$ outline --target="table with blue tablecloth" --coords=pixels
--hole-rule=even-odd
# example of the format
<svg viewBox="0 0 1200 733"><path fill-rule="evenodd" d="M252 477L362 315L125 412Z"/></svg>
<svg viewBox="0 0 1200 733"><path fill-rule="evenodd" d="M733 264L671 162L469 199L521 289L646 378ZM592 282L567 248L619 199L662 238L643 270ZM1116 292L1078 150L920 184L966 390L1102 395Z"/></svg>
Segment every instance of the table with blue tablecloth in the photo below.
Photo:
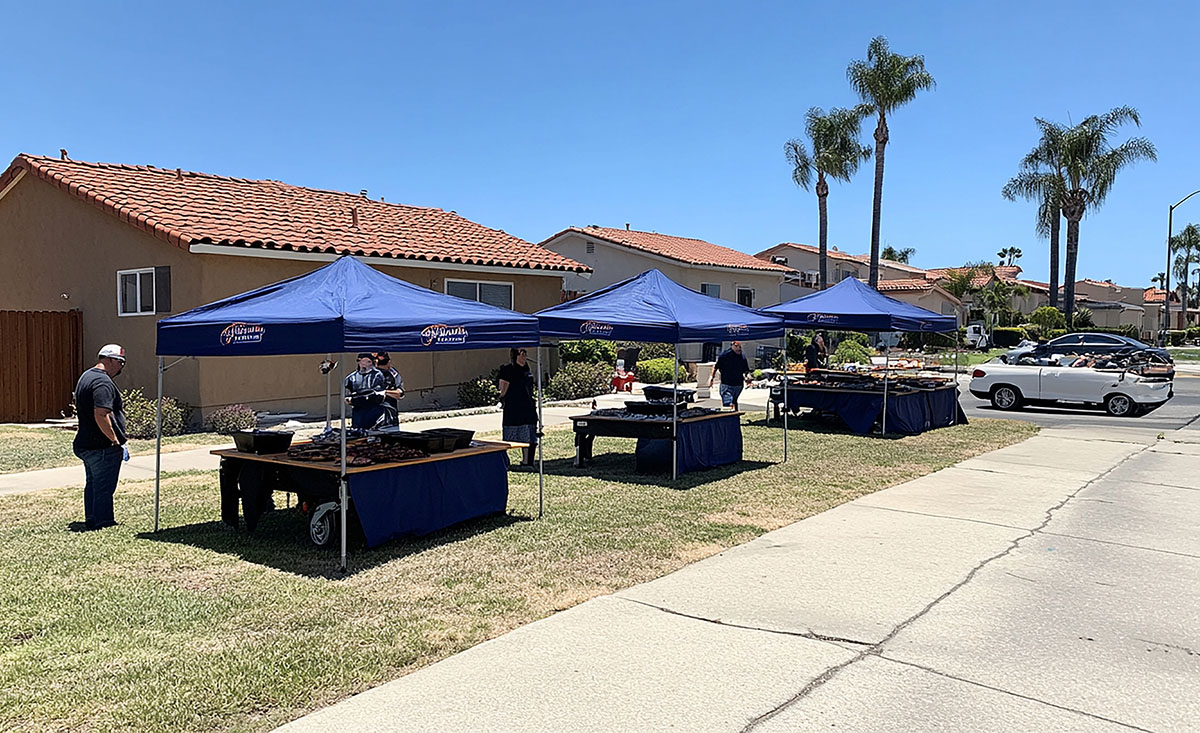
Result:
<svg viewBox="0 0 1200 733"><path fill-rule="evenodd" d="M953 384L933 389L899 389L887 395L887 431L904 434L918 434L934 428L967 423L967 419L958 401L957 389ZM789 385L787 393L788 408L794 412L804 406L821 412L837 414L853 432L866 435L881 419L884 405L883 391L807 385ZM777 414L782 405L782 395L773 389L772 398Z"/></svg>
<svg viewBox="0 0 1200 733"><path fill-rule="evenodd" d="M473 441L469 448L397 462L348 468L347 477L352 521L357 521L368 547L374 547L397 537L425 535L470 519L506 511L508 494L508 442ZM220 456L221 512L223 521L235 527L239 525L239 500L247 529L253 532L262 514L274 508L271 492L284 491L299 494L298 506L309 516L320 504L339 501L339 468L336 462L320 464L293 459L284 454L259 455L224 449L211 452Z"/></svg>
<svg viewBox="0 0 1200 733"><path fill-rule="evenodd" d="M581 466L592 458L593 439L598 436L637 438L636 468L639 473L671 473L672 422L668 419L630 418L586 415L572 417L576 449L575 466ZM741 412L722 412L678 420L677 447L677 470L680 474L738 462L742 459L743 447L741 428Z"/></svg>

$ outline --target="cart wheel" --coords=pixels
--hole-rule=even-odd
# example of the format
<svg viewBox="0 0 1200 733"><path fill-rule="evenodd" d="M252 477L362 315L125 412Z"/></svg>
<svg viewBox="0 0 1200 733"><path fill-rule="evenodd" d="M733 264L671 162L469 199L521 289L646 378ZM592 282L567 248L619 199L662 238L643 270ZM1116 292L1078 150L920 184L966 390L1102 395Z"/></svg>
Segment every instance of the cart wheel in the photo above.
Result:
<svg viewBox="0 0 1200 733"><path fill-rule="evenodd" d="M313 513L310 523L310 538L316 547L326 547L334 543L334 538L338 535L339 507L338 502L328 502L318 506Z"/></svg>

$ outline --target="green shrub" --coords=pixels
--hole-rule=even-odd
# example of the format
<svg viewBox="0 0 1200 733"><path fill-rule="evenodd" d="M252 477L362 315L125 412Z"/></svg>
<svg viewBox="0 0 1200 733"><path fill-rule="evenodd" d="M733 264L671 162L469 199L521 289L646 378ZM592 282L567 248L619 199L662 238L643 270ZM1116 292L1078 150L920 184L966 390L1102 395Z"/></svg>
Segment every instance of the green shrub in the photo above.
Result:
<svg viewBox="0 0 1200 733"><path fill-rule="evenodd" d="M1064 327L1064 329L1052 329L1043 336L1048 340L1052 340L1060 337L1066 335L1067 331Z"/></svg>
<svg viewBox="0 0 1200 733"><path fill-rule="evenodd" d="M1065 328L1065 318L1059 309L1048 306L1043 306L1036 309L1029 317L1029 322L1037 326L1043 331L1047 331L1053 329Z"/></svg>
<svg viewBox="0 0 1200 733"><path fill-rule="evenodd" d="M1127 324L1122 326L1114 327L1095 326L1083 327L1077 325L1071 331L1078 332L1105 333L1125 336L1133 338L1140 338L1140 333L1137 327L1130 324Z"/></svg>
<svg viewBox="0 0 1200 733"><path fill-rule="evenodd" d="M807 347L815 335L813 331L806 335L792 331L789 331L787 335L787 342L786 346L788 359L792 362L800 362L805 360Z"/></svg>
<svg viewBox="0 0 1200 733"><path fill-rule="evenodd" d="M126 435L131 438L153 438L156 434L156 400L144 396L141 389L129 389L121 392L126 419ZM170 397L164 396L162 407L162 434L168 436L182 434L187 424L190 408L187 404Z"/></svg>
<svg viewBox="0 0 1200 733"><path fill-rule="evenodd" d="M1022 324L1021 329L1023 331L1025 338L1034 341L1040 340L1043 329L1036 324L1030 323L1025 324Z"/></svg>
<svg viewBox="0 0 1200 733"><path fill-rule="evenodd" d="M1091 329L1094 325L1093 315L1091 310L1083 306L1077 306L1072 320L1072 326L1074 330L1084 330Z"/></svg>
<svg viewBox="0 0 1200 733"><path fill-rule="evenodd" d="M1017 327L995 327L992 332L993 341L995 346L1003 348L1016 346L1026 335L1024 329Z"/></svg>
<svg viewBox="0 0 1200 733"><path fill-rule="evenodd" d="M593 364L581 362L566 363L560 370L551 377L545 391L548 399L555 400L570 400L597 396L611 391L611 379L614 368L611 364Z"/></svg>
<svg viewBox="0 0 1200 733"><path fill-rule="evenodd" d="M460 406L470 408L496 405L500 399L496 376L481 376L459 385L458 390L458 400Z"/></svg>
<svg viewBox="0 0 1200 733"><path fill-rule="evenodd" d="M867 347L863 345L854 339L849 339L841 342L830 358L831 363L836 364L859 363L869 363L871 354Z"/></svg>
<svg viewBox="0 0 1200 733"><path fill-rule="evenodd" d="M592 339L575 341L563 341L559 347L563 363L614 364L617 358L616 354L617 348L616 344L611 341Z"/></svg>
<svg viewBox="0 0 1200 733"><path fill-rule="evenodd" d="M1188 327L1186 330L1187 339L1190 341L1194 341L1200 338L1200 327Z"/></svg>
<svg viewBox="0 0 1200 733"><path fill-rule="evenodd" d="M1187 334L1186 330L1169 330L1169 341L1171 346L1180 346L1184 345Z"/></svg>
<svg viewBox="0 0 1200 733"><path fill-rule="evenodd" d="M672 368L674 364L674 357L670 358L658 358L639 362L637 369L637 380L646 384L659 384L672 382ZM687 373L685 368L681 365L678 373L679 381L687 381Z"/></svg>
<svg viewBox="0 0 1200 733"><path fill-rule="evenodd" d="M854 342L864 347L869 347L870 343L870 338L867 333L848 331L839 333L839 346L841 342L850 341Z"/></svg>
<svg viewBox="0 0 1200 733"><path fill-rule="evenodd" d="M254 409L244 404L234 404L219 408L210 414L208 423L213 431L222 434L231 434L237 431L254 429L257 425L257 416Z"/></svg>

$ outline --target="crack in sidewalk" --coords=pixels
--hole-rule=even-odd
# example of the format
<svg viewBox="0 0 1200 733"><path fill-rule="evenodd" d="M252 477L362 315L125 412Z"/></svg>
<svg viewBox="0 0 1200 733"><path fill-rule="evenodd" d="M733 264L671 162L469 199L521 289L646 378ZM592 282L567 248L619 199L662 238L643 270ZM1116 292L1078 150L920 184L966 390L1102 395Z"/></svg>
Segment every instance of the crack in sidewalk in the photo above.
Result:
<svg viewBox="0 0 1200 733"><path fill-rule="evenodd" d="M782 630L728 622L718 618L710 618L687 613L636 599L619 596L613 596L623 601L637 604L669 614L689 619L720 626L809 639L836 644L850 644L858 646L871 646L873 642L863 641L821 634L810 631L806 632Z"/></svg>
<svg viewBox="0 0 1200 733"><path fill-rule="evenodd" d="M1011 541L1006 549L979 562L964 578L928 604L914 615L898 624L880 641L864 649L848 660L829 668L812 680L794 696L771 710L750 720L742 729L742 733L746 733L773 718L802 700L846 668L870 656L882 657L882 650L885 645L947 598L974 579L983 568L995 561L1006 557L1020 546L1024 541L1037 536L1051 521L1055 512L1064 506L1082 491L1134 458L1149 450L1149 446L1144 446L1141 450L1135 451L1085 483L1061 501L1047 509L1043 520L1038 526Z"/></svg>

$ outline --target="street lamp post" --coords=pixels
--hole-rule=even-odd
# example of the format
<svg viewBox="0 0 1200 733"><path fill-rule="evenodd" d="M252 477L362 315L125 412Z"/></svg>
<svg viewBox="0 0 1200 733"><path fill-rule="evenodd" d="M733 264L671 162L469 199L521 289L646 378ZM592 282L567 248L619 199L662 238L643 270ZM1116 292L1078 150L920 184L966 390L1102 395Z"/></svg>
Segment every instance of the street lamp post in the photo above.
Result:
<svg viewBox="0 0 1200 733"><path fill-rule="evenodd" d="M1171 249L1171 239L1173 235L1173 210L1196 194L1200 194L1200 189L1189 194L1175 204L1169 207L1168 218L1168 233L1166 251L1166 263L1164 287L1164 321L1162 339L1164 346L1168 345L1170 325L1170 297Z"/></svg>

